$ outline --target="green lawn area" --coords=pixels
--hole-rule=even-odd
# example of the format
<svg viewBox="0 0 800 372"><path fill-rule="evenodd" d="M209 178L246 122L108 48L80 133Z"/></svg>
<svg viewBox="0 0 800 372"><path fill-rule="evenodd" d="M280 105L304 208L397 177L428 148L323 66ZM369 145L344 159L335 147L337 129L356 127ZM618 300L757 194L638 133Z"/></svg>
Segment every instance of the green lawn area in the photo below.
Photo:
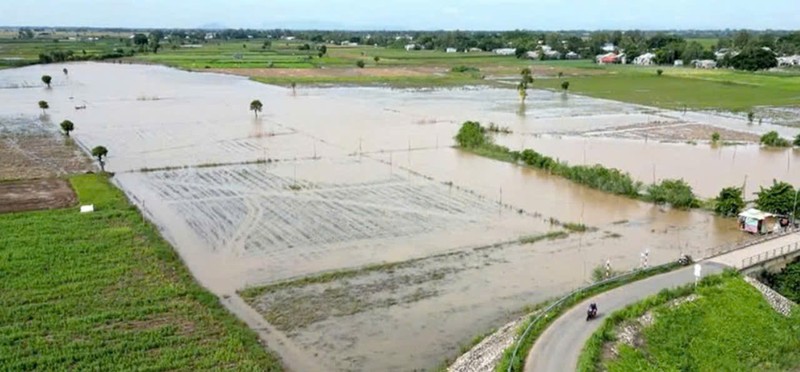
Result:
<svg viewBox="0 0 800 372"><path fill-rule="evenodd" d="M222 307L217 298L198 285L173 250L127 201L121 191L113 187L103 175L80 175L70 179L82 204L94 203L97 211L90 214L79 214L76 208L0 215L0 370L265 370L276 371L281 369L279 361L260 344L256 335Z"/></svg>
<svg viewBox="0 0 800 372"><path fill-rule="evenodd" d="M660 306L655 308L655 323L643 330L645 347L638 349L622 347L619 358L606 364L608 371L775 371L797 370L800 365L800 313L796 309L790 318L784 317L772 309L757 290L738 276L727 274L718 285L702 286L698 289L699 299L676 306Z"/></svg>
<svg viewBox="0 0 800 372"><path fill-rule="evenodd" d="M712 50L716 46L720 39L716 38L689 38L687 39L686 40L687 44L693 42L697 42L702 45L704 49Z"/></svg>
<svg viewBox="0 0 800 372"><path fill-rule="evenodd" d="M569 91L590 96L673 109L718 109L732 111L747 111L756 106L766 105L773 106L800 106L800 75L739 72L724 70L700 70L688 68L661 67L664 71L663 76L657 76L655 67L644 68L632 66L611 66L603 67L606 73L589 75L569 76L562 79L538 79L532 86L559 90L562 80L570 81Z"/></svg>

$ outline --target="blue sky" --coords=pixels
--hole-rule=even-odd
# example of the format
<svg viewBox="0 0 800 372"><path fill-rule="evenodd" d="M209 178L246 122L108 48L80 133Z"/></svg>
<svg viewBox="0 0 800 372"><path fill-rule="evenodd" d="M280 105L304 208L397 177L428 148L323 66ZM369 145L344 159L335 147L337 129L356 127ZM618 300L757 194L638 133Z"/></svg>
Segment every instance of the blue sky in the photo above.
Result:
<svg viewBox="0 0 800 372"><path fill-rule="evenodd" d="M211 25L231 28L301 28L342 29L433 29L492 30L527 29L540 30L592 29L796 29L800 28L800 0L563 0L272 0L0 0L0 26L38 25L43 26L87 26L189 28Z"/></svg>

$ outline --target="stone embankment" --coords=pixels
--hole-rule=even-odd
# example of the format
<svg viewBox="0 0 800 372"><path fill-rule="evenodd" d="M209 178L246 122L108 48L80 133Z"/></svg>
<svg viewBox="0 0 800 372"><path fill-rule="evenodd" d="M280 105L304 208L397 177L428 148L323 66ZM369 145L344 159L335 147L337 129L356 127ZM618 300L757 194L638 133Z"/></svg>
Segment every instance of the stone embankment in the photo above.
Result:
<svg viewBox="0 0 800 372"><path fill-rule="evenodd" d="M792 301L786 298L768 286L749 276L745 276L743 279L760 291L771 307L781 314L788 317L791 313L794 306L797 306Z"/></svg>

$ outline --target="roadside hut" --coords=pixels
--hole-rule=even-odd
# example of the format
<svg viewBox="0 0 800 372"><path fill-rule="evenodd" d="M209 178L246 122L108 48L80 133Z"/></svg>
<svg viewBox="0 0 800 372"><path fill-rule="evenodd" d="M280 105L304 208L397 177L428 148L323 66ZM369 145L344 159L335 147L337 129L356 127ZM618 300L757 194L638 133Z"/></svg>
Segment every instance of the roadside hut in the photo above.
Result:
<svg viewBox="0 0 800 372"><path fill-rule="evenodd" d="M755 234L766 234L771 232L777 228L777 216L771 213L761 211L757 209L752 208L742 212L738 216L739 228L743 231Z"/></svg>

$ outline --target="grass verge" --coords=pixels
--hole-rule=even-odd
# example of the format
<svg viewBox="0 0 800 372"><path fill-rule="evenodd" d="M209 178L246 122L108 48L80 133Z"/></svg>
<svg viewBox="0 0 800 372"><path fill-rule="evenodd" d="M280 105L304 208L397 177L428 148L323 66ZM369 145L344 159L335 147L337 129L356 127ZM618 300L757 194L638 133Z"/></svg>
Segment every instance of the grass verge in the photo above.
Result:
<svg viewBox="0 0 800 372"><path fill-rule="evenodd" d="M576 292L541 316L537 314L522 324L518 330L518 340L505 350L502 358L497 366L496 371L503 372L508 370L517 371L523 371L524 361L534 343L549 325L563 313L579 302L600 293L619 287L628 283L673 270L680 265L674 263L636 272L629 276L616 280L600 283L583 291ZM519 343L519 349L516 356L513 355L514 349ZM531 326L530 331L523 338L524 330ZM531 325L536 320L535 324Z"/></svg>
<svg viewBox="0 0 800 372"><path fill-rule="evenodd" d="M281 370L280 361L261 345L255 333L224 309L217 298L196 283L173 249L108 180L105 176L89 174L69 178L82 204L95 204L96 213L79 214L76 208L0 215L0 360L0 370L136 370L143 369L166 370Z"/></svg>
<svg viewBox="0 0 800 372"><path fill-rule="evenodd" d="M764 299L761 293L743 280L737 272L729 271L719 275L704 278L696 289L693 285L665 291L612 314L586 343L579 360L578 371L606 370L610 371L721 370L731 371L752 370L794 370L800 363L800 316L795 312L790 318L786 318L774 311ZM655 323L640 330L644 345L639 350L623 344L619 349L619 356L612 360L603 361L603 349L607 342L613 342L616 338L614 331L621 323L638 318L649 311L654 312ZM671 301L693 293L699 294L698 299L678 306L663 306Z"/></svg>

